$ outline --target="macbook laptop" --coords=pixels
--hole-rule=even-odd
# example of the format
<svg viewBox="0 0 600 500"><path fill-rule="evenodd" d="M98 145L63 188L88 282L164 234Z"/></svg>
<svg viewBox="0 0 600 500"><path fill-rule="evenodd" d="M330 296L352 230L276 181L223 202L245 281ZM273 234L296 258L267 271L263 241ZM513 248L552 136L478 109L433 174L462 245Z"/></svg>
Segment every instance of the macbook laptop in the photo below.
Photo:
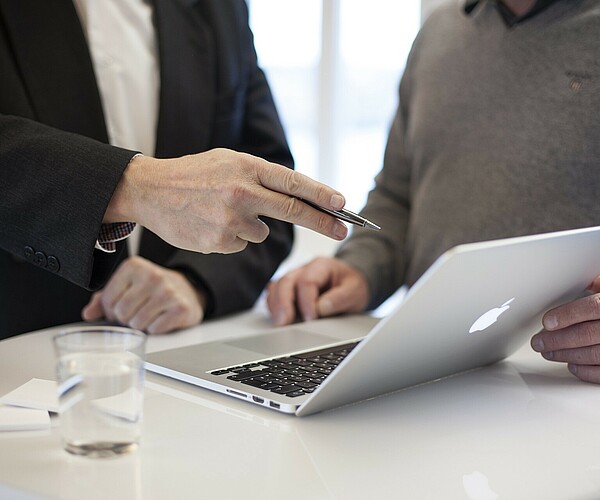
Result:
<svg viewBox="0 0 600 500"><path fill-rule="evenodd" d="M487 365L506 358L541 329L541 317L549 308L581 296L596 276L600 275L600 227L573 230L459 245L444 253L409 290L404 300L389 314L379 321L366 315L324 319L272 329L264 333L168 350L149 354L146 365L148 370L238 398L271 409L302 416L357 402Z"/></svg>

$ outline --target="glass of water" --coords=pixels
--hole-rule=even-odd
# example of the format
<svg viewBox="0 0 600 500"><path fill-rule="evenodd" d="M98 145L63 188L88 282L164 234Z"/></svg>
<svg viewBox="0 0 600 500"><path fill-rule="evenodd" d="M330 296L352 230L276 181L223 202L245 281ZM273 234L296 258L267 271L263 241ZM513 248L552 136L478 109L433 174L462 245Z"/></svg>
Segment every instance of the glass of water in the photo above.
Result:
<svg viewBox="0 0 600 500"><path fill-rule="evenodd" d="M57 378L60 413L60 432L64 448L72 454L93 457L111 457L136 450L140 441L143 403L144 362L146 337L143 332L123 327L101 326L81 326L62 330L53 338L57 361Z"/></svg>

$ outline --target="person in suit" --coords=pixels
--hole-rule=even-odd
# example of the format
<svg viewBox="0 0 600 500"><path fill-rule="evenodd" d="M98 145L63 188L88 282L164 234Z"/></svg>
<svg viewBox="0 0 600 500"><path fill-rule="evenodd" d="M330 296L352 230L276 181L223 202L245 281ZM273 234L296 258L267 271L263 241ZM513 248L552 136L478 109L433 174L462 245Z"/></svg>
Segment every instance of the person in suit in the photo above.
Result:
<svg viewBox="0 0 600 500"><path fill-rule="evenodd" d="M189 326L209 316L222 315L251 306L292 245L292 221L341 240L347 231L344 225L299 201L300 197L338 210L344 204L343 195L294 171L292 160L264 73L258 67L244 0L143 0L96 2L84 0L0 0L0 338L82 319L108 318L155 334ZM143 227L138 256L128 257L125 241L135 223ZM107 286L92 297L90 290L97 290L108 281Z"/></svg>
<svg viewBox="0 0 600 500"><path fill-rule="evenodd" d="M282 325L298 319L309 319L376 308L402 285L412 285L443 251L463 243L597 225L600 221L600 118L600 57L600 4L593 0L571 2L564 0L466 0L448 2L426 20L413 45L400 85L399 104L389 135L383 165L361 214L382 227L380 232L355 231L332 258L320 257L269 285L268 304L275 323ZM568 363L569 370L584 381L600 382L600 278L590 288L590 295L551 311L544 316L544 330L532 338L532 347L548 359Z"/></svg>

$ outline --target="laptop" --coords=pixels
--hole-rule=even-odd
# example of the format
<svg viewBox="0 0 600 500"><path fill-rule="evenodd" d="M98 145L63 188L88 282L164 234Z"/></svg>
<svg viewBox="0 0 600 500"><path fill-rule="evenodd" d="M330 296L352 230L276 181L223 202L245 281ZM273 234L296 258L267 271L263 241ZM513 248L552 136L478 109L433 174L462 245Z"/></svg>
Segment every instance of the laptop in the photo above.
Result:
<svg viewBox="0 0 600 500"><path fill-rule="evenodd" d="M254 335L172 349L148 354L146 365L148 370L278 411L303 416L335 408L450 376L497 362L513 353L541 329L541 317L548 309L583 295L595 277L600 275L600 227L587 228L459 245L441 255L409 290L404 299L394 310L381 320L362 315L323 319L276 328Z"/></svg>

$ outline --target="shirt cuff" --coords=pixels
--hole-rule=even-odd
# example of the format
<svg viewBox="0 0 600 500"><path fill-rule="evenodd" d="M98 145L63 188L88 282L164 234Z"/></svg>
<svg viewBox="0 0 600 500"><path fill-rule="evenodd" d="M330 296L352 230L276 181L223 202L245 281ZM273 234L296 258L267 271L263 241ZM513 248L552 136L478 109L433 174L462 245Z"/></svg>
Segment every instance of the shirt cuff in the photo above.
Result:
<svg viewBox="0 0 600 500"><path fill-rule="evenodd" d="M114 253L116 250L116 242L126 239L133 231L137 224L133 222L120 222L118 223L114 223L102 224L100 230L97 240L95 244L95 249L108 253ZM136 153L130 160L129 163L139 156L144 156L140 153Z"/></svg>
<svg viewBox="0 0 600 500"><path fill-rule="evenodd" d="M114 253L116 250L116 242L126 239L132 232L136 226L136 223L132 222L121 222L117 223L102 224L100 230L95 246L95 248L107 253Z"/></svg>

